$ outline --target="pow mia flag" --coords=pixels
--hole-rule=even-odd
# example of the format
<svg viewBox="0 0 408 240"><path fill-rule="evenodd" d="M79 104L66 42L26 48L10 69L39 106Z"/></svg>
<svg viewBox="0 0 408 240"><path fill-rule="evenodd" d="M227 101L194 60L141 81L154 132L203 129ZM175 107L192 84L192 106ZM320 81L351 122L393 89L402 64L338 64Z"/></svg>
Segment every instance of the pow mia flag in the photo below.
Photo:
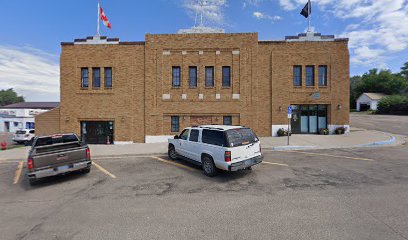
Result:
<svg viewBox="0 0 408 240"><path fill-rule="evenodd" d="M305 6L300 13L302 15L306 18L308 18L311 13L311 5L310 0L309 0L307 4Z"/></svg>

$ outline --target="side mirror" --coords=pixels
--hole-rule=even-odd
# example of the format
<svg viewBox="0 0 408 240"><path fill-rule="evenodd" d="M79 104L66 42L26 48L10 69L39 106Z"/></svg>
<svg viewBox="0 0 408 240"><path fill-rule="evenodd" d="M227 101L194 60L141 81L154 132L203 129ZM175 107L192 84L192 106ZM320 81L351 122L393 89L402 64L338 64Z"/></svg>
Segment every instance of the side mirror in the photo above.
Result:
<svg viewBox="0 0 408 240"><path fill-rule="evenodd" d="M178 135L176 135L175 134L174 139L180 139Z"/></svg>

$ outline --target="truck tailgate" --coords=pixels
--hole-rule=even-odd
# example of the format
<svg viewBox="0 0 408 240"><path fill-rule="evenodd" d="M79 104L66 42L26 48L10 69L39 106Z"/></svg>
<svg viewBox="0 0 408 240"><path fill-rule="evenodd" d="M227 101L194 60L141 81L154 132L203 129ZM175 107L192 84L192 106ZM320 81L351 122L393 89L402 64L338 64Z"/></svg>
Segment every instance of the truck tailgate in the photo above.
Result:
<svg viewBox="0 0 408 240"><path fill-rule="evenodd" d="M78 146L76 147L70 148L53 151L50 151L39 154L34 154L32 157L33 161L34 169L39 169L44 168L55 167L73 164L74 163L87 160L86 153L87 146Z"/></svg>

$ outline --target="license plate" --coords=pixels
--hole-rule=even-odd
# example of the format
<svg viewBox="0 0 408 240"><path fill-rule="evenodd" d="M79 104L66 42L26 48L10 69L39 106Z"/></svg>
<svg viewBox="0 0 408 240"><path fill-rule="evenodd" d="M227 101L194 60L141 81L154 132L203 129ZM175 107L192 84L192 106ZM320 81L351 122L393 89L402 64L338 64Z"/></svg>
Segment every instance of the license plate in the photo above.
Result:
<svg viewBox="0 0 408 240"><path fill-rule="evenodd" d="M69 169L69 167L67 164L66 166L62 166L58 167L58 171L63 171Z"/></svg>

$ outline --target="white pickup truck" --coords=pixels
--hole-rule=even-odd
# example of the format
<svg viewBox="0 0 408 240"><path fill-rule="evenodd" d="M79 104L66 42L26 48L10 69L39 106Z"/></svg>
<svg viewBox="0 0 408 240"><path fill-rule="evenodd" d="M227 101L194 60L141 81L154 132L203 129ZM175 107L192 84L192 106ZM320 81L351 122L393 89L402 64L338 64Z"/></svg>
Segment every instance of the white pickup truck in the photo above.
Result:
<svg viewBox="0 0 408 240"><path fill-rule="evenodd" d="M236 171L242 169L251 169L251 166L261 163L263 158L261 151L261 147L259 139L250 128L239 126L211 125L202 125L204 126L191 127L184 129L180 135L176 135L173 139L168 139L168 154L170 159L174 160L180 157L191 162L202 166L205 175L212 177L216 175L218 169L229 171Z"/></svg>

